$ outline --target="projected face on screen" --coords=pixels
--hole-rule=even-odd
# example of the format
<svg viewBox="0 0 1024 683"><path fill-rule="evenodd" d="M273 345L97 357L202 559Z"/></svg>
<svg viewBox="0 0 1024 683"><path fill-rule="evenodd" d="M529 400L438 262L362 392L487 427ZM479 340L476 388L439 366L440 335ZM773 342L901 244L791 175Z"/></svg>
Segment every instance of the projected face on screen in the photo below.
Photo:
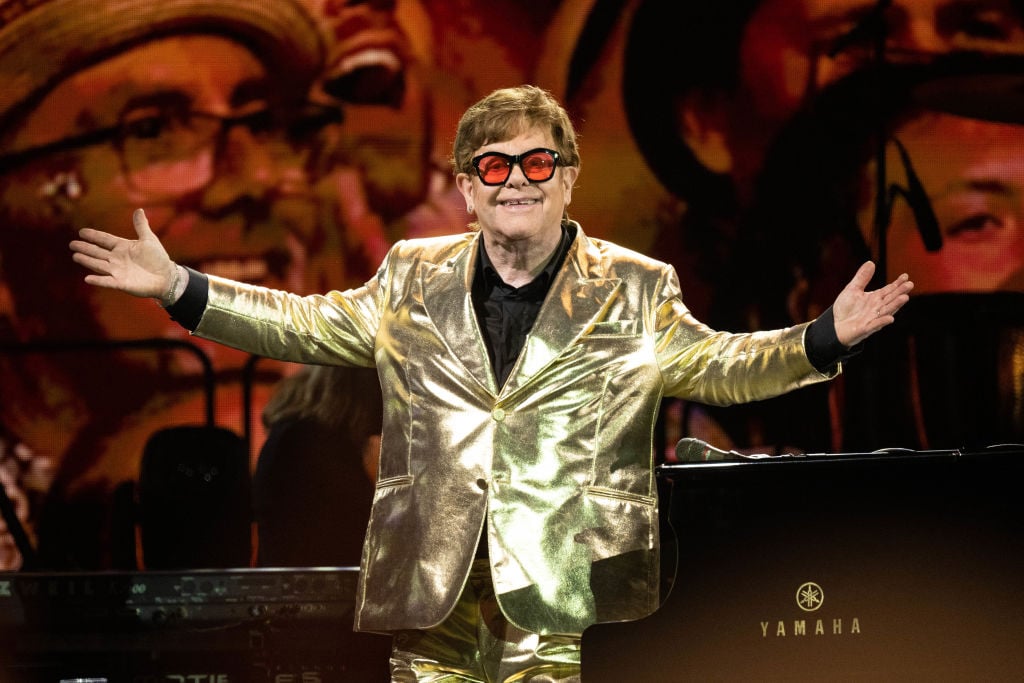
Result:
<svg viewBox="0 0 1024 683"><path fill-rule="evenodd" d="M736 90L735 125L730 127L735 157L735 173L742 182L752 182L765 149L780 126L824 88L855 71L874 63L877 41L884 40L885 60L894 64L925 61L937 55L957 51L977 51L1001 54L1024 52L1024 27L1018 7L1010 0L894 0L889 4L866 0L762 0L746 23L739 50L740 88Z"/></svg>
<svg viewBox="0 0 1024 683"><path fill-rule="evenodd" d="M924 75L937 107L976 96L958 88L973 79L945 79L942 68L969 54L985 57L978 69L997 62L1005 68L1024 51L1019 3L1007 2L895 1L873 22L870 14L886 2L787 2L767 0L746 27L742 65L748 111L741 109L741 124L761 112L779 124L769 140L744 132L743 125L734 126L740 143L734 178L761 203L775 210L750 221L749 231L764 230L764 242L772 241L783 224L792 230L775 253L803 252L791 262L795 286L779 288L778 301L787 295L791 319L807 319L821 312L838 287L833 273L850 271L863 258L881 259L887 276L908 271L915 281L915 293L896 330L879 341L887 369L878 375L851 372L844 395L837 401L840 428L832 438L848 450L898 444L916 447L1018 440L1021 430L1019 417L1008 417L1020 399L1001 379L1013 373L1005 361L1012 358L1019 333L1004 296L973 298L966 294L1022 291L1019 272L1024 264L1024 236L1021 232L1024 130L1011 112L1018 96L1007 90L1008 101L988 111L979 106L971 117L924 109L909 85ZM929 237L930 250L922 236L926 223L902 194L890 195L893 207L882 228L876 219L879 189L875 155L884 144L884 192L912 187L908 161L921 184L916 209L933 208L939 234ZM948 320L957 320L969 343L927 327L925 313L940 303ZM781 20L787 8L800 7L800 19L788 27ZM790 27L802 24L809 39L801 46ZM876 406L871 397L884 394L893 400ZM878 38L885 39L884 53L875 52ZM784 167L793 178L778 181Z"/></svg>
<svg viewBox="0 0 1024 683"><path fill-rule="evenodd" d="M307 281L310 245L322 241L304 168L319 131L333 121L328 110L300 111L277 102L262 64L242 46L220 37L190 36L165 39L139 47L72 76L48 94L9 145L18 150L54 148L52 153L38 155L8 173L4 201L25 213L7 237L28 254L51 254L44 246L50 239L67 239L69 226L105 226L127 232L125 217L135 206L145 207L155 230L179 262L215 274L307 291L313 283ZM18 287L19 264L6 262L20 315L29 315L44 335L68 338L82 336L82 323L109 338L163 336L170 328L165 314L142 307L131 316L124 315L123 304L78 285L78 274L66 268L49 273L42 287ZM90 318L86 322L73 309L57 315L46 303L55 292L64 292ZM298 203L309 205L305 211L294 210Z"/></svg>
<svg viewBox="0 0 1024 683"><path fill-rule="evenodd" d="M633 137L660 180L688 204L680 220L663 224L664 258L707 280L709 320L722 327L765 327L809 320L823 312L844 284L838 273L851 273L864 259L880 257L874 240L875 154L880 132L903 141L944 234L942 250L927 252L914 217L903 198L895 199L886 243L888 276L905 271L913 276L916 296L933 292L989 292L1021 288L1018 271L1024 262L1019 228L1022 144L1019 124L967 119L948 114L914 117L905 91L889 87L961 54L985 54L1009 60L1024 53L1021 3L1008 0L743 0L728 3L681 3L671 6L690 20L673 21L667 3L645 0L636 11L626 50L624 92ZM785 424L790 411L767 408L747 421L721 411L723 423L738 443L794 443L804 447L816 437L812 430ZM889 181L907 185L897 151L888 146ZM969 357L965 362L977 375L984 374ZM831 448L843 437L831 432Z"/></svg>
<svg viewBox="0 0 1024 683"><path fill-rule="evenodd" d="M890 272L913 272L917 294L948 292L1024 291L1024 194L1024 126L966 118L938 112L925 112L896 129L895 136L904 146L934 211L941 239L941 248L929 252L920 233L918 222L906 201L895 201L886 234L887 256ZM905 184L903 167L896 152L890 148L887 161L894 182ZM870 242L871 212L866 210L859 221Z"/></svg>
<svg viewBox="0 0 1024 683"><path fill-rule="evenodd" d="M189 351L102 346L110 341L157 339L191 344L209 359L215 385L213 408L217 423L241 433L248 426L254 450L263 441L259 413L283 376L295 369L193 340L157 306L121 301L82 283L82 273L67 267L67 243L79 227L96 227L130 235L130 212L142 206L174 260L205 272L301 293L356 286L371 277L390 243L408 233L450 232L465 226L465 213L448 210L438 177L451 175L437 152L426 73L415 65L427 60L429 24L417 3L280 0L239 13L234 2L198 1L192 10L131 8L96 21L42 1L12 9L0 19L0 38L37 30L40 40L81 30L73 62L57 81L37 73L36 61L4 53L3 70L27 88L42 88L0 132L0 296L0 340L5 342L89 340L99 347L90 351L0 354L1 386L0 465L18 448L28 460L57 466L54 497L74 497L90 486L96 499L109 498L110 485L133 479L146 439L162 426L206 421L209 393L202 359ZM109 4L89 1L88 9L102 16ZM45 489L50 483L34 476L34 489ZM8 486L18 496L19 481Z"/></svg>
<svg viewBox="0 0 1024 683"><path fill-rule="evenodd" d="M339 121L337 109L281 102L282 84L271 82L264 66L249 49L225 37L183 34L146 43L71 75L47 94L10 137L6 167L0 179L0 195L6 227L0 240L10 333L20 339L68 340L179 339L186 337L158 306L129 305L81 282L81 273L65 266L66 244L77 228L94 225L129 234L128 217L134 207L145 207L155 230L179 262L214 274L307 292L323 284L320 263L347 264L337 234L328 233L321 200L313 190L307 172L319 134ZM36 354L3 358L5 426L42 456L72 452L118 450L122 455L93 465L110 469L97 478L132 478L143 441L161 424L203 421L205 401L200 362L189 353L105 350L101 352ZM220 393L223 420L238 428L240 372L248 356L206 347L218 377L231 388ZM279 370L260 377L270 387Z"/></svg>
<svg viewBox="0 0 1024 683"><path fill-rule="evenodd" d="M947 236L940 251L926 252L905 202L896 200L886 243L889 272L913 272L918 292L1014 289L1021 249L1012 218L1016 179L1013 159L1024 151L1017 123L983 123L987 113L980 111L976 121L931 115L902 124L920 104L905 95L912 78L939 78L939 68L958 56L975 55L1006 61L1024 55L1024 28L1019 5L1008 0L930 0L879 2L864 0L764 0L752 3L735 37L733 82L720 73L718 86L705 82L680 100L679 127L699 163L730 182L735 189L722 213L743 225L741 231L768 241L828 241L859 210L858 220L869 255L856 254L862 247L854 229L846 235L859 243L828 251L831 257L850 250L849 259L881 258L871 214L873 200L864 197L849 199L850 209L839 209L839 197L874 192L872 160L879 130L903 139L911 163L922 166L926 199L934 203ZM807 247L799 270L827 273L854 267L855 263L807 264L817 256ZM954 89L941 94L950 103L972 95ZM904 165L890 148L888 165L896 174ZM833 295L827 281L818 288L824 302ZM769 226L790 223L789 236ZM863 178L855 166L865 163Z"/></svg>
<svg viewBox="0 0 1024 683"><path fill-rule="evenodd" d="M358 170L367 207L389 227L388 237L394 239L405 236L408 213L429 198L431 182L438 182L438 172L450 177L450 170L441 162L447 149L441 151L431 124L433 102L422 66L431 61L430 22L416 3L398 3L393 0L375 0L371 2L348 2L340 0L303 0L319 18L329 39L326 69L311 92L312 100L341 103L345 110L345 124L334 128L321 150L320 165L327 177L320 182L326 191L336 193L343 213L354 214L366 207L350 207L351 180L343 169ZM464 225L445 225L441 233L461 229ZM347 239L350 243L359 232L358 225ZM378 250L373 259L383 256Z"/></svg>

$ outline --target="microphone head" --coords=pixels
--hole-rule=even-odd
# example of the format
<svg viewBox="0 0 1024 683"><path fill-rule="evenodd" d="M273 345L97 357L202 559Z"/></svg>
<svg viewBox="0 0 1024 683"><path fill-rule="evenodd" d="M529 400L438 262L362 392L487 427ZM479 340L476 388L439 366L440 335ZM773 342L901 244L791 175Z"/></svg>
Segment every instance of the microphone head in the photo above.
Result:
<svg viewBox="0 0 1024 683"><path fill-rule="evenodd" d="M940 227L930 199L915 171L908 152L899 139L893 138L894 144L898 152L906 174L907 187L902 193L912 212L926 250L932 252L941 250L943 241Z"/></svg>
<svg viewBox="0 0 1024 683"><path fill-rule="evenodd" d="M713 447L709 444L699 439L691 437L686 437L677 442L676 449L676 456L680 462L696 462L717 461L729 459L729 453Z"/></svg>

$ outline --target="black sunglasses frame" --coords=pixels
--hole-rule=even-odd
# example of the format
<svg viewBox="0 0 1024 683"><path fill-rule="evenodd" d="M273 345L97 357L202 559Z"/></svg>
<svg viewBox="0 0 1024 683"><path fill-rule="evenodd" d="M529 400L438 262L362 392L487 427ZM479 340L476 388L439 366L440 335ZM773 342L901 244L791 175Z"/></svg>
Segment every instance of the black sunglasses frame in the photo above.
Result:
<svg viewBox="0 0 1024 683"><path fill-rule="evenodd" d="M546 182L553 177L558 167L559 155L557 151L541 147L537 147L516 155L511 155L494 151L483 153L472 158L471 163L482 183L488 186L496 186L504 184L511 175L513 167L518 164L529 182L534 183ZM537 153L545 153L551 156L554 162L552 166L550 175L542 180L533 180L526 175L526 171L522 164L523 159ZM489 157L498 157L504 159L507 164L507 172L502 180L495 182L485 181L479 165L482 160Z"/></svg>

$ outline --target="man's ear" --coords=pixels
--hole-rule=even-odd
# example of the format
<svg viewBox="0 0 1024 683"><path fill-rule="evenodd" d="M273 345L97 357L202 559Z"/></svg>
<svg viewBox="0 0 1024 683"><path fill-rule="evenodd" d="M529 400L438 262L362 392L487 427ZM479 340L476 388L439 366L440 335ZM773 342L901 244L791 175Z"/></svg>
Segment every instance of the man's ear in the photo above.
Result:
<svg viewBox="0 0 1024 683"><path fill-rule="evenodd" d="M562 168L562 182L564 183L565 195L564 193L565 203L567 206L571 203L572 191L573 189L580 170L578 166L567 166Z"/></svg>
<svg viewBox="0 0 1024 683"><path fill-rule="evenodd" d="M681 137L701 164L714 173L725 174L733 170L733 158L730 148L727 99L725 94L718 92L693 91L682 95L676 106L678 124Z"/></svg>
<svg viewBox="0 0 1024 683"><path fill-rule="evenodd" d="M469 175L465 173L458 173L455 178L455 182L456 186L466 202L467 212L473 213L473 198L472 196L473 182Z"/></svg>

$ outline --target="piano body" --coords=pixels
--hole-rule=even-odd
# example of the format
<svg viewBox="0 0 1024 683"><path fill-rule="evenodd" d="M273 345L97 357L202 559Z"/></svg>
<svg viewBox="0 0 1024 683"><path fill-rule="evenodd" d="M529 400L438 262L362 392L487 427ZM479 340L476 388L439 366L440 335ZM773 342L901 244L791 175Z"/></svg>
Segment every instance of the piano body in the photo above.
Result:
<svg viewBox="0 0 1024 683"><path fill-rule="evenodd" d="M1020 681L1024 673L1024 448L995 447L976 451L912 451L749 458L729 457L661 466L663 516L677 540L666 544L667 561L678 551L678 571L666 573L668 596L656 614L636 622L596 625L583 633L583 680L589 683L632 681Z"/></svg>

